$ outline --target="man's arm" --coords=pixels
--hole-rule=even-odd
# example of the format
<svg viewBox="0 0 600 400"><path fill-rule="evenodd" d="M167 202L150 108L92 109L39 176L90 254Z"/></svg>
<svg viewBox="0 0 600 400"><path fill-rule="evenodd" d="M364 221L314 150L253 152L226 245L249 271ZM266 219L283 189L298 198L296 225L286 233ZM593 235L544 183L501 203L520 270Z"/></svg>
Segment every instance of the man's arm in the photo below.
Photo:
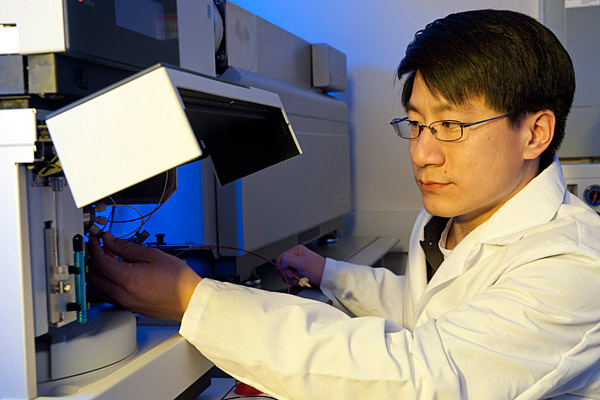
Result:
<svg viewBox="0 0 600 400"><path fill-rule="evenodd" d="M348 312L354 316L379 316L391 319L400 323L402 319L402 307L400 303L404 287L404 276L399 276L384 268L375 268L347 263L324 258L303 246L297 246L281 254L276 260L283 268L290 282L297 283L297 277L307 277L312 286L319 286L324 294L333 301L336 307Z"/></svg>
<svg viewBox="0 0 600 400"><path fill-rule="evenodd" d="M352 318L324 304L281 294L269 293L205 279L199 284L183 320L181 333L205 355L226 372L281 399L350 398L488 399L543 398L584 385L590 363L579 357L600 359L598 313L593 294L599 279L587 263L558 257L550 260L541 260L519 267L500 279L495 285L456 308L410 331L387 319L379 317ZM564 283L575 279L582 284L565 291Z"/></svg>

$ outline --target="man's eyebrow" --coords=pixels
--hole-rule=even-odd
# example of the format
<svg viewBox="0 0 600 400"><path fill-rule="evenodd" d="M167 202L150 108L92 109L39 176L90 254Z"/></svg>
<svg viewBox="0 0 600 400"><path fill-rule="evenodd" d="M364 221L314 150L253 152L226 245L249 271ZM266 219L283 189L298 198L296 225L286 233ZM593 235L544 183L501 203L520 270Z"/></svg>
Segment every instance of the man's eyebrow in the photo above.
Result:
<svg viewBox="0 0 600 400"><path fill-rule="evenodd" d="M408 103L405 107L407 112L414 112L418 113L418 109L413 105L410 103Z"/></svg>

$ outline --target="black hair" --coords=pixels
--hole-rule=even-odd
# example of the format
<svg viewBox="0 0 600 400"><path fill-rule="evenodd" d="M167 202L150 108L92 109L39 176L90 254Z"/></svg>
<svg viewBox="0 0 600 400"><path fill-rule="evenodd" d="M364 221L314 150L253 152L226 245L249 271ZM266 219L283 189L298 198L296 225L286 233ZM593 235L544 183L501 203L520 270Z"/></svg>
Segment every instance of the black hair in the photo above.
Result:
<svg viewBox="0 0 600 400"><path fill-rule="evenodd" d="M407 107L417 71L434 96L438 93L451 104L461 105L471 99L483 96L487 106L503 114L508 114L509 124L515 128L527 114L546 109L553 111L556 116L554 137L550 145L540 157L540 172L550 164L563 139L566 121L573 99L575 88L575 77L572 61L566 50L551 31L532 17L514 11L485 9L451 14L427 25L424 29L417 32L397 70L397 78L401 79L406 75L402 95L403 106Z"/></svg>

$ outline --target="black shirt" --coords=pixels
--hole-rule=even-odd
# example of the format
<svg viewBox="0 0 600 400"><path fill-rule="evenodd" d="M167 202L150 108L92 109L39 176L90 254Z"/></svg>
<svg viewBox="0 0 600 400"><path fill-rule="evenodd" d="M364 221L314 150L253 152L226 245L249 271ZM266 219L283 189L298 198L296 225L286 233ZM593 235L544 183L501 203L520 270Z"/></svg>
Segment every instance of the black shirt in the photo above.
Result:
<svg viewBox="0 0 600 400"><path fill-rule="evenodd" d="M423 249L427 262L427 278L429 282L441 264L444 260L444 257L439 247L439 242L442 234L450 218L446 218L434 216L424 228L424 240L420 241L421 246Z"/></svg>

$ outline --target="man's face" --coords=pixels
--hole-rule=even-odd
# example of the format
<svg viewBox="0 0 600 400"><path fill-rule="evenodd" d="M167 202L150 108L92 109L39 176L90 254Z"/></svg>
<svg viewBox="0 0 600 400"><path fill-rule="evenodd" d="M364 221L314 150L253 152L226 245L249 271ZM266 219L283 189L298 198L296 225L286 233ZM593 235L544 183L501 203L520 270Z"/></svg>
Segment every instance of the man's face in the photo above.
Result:
<svg viewBox="0 0 600 400"><path fill-rule="evenodd" d="M505 202L528 183L538 171L532 172L531 163L525 162L523 154L528 141L526 133L519 127L513 129L509 127L507 117L465 128L463 138L455 142L440 142L425 127L418 139L410 141L410 152L416 182L421 192L425 209L432 215L455 218L455 223L470 224L472 229L484 222ZM443 120L457 120L466 124L492 118L502 114L487 107L483 99L474 99L459 107L450 105L440 96L435 98L425 84L419 74L416 75L410 100L408 113L409 119L428 125L433 122Z"/></svg>

